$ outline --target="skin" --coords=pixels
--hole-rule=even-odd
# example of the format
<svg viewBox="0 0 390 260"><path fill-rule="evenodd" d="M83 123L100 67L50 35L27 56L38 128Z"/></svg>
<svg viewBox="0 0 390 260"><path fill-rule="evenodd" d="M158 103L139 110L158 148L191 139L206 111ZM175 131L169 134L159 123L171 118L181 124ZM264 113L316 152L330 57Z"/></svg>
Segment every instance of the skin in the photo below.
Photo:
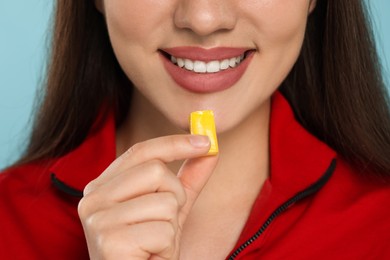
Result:
<svg viewBox="0 0 390 260"><path fill-rule="evenodd" d="M96 0L96 6L105 17L114 52L122 68L134 85L135 89L127 120L117 131L117 148L118 158L96 179L87 185L84 196L79 205L79 213L85 232L91 259L224 259L235 244L249 214L254 201L269 173L269 136L270 98L291 69L297 59L303 40L307 18L315 6L315 1L305 0L214 0L143 0ZM158 53L159 49L179 46L196 46L205 48L222 47L244 47L257 50L245 74L233 87L219 92L203 94L189 92L177 86L164 69ZM208 108L215 112L220 151L218 156L204 156L210 147L207 137L187 135L189 112Z"/></svg>

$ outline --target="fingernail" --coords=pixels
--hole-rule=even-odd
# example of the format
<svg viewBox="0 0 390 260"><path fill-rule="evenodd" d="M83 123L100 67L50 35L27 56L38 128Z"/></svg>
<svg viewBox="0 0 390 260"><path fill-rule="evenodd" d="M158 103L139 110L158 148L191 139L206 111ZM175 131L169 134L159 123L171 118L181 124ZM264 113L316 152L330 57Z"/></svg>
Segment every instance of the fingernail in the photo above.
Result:
<svg viewBox="0 0 390 260"><path fill-rule="evenodd" d="M207 147L210 145L210 140L208 136L200 135L191 135L189 138L191 145L198 148Z"/></svg>

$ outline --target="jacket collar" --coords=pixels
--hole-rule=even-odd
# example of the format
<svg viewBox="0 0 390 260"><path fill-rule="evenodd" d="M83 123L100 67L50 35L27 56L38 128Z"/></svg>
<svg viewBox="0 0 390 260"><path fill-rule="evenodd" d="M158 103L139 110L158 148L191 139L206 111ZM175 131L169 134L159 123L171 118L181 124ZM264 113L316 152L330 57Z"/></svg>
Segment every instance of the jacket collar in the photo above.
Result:
<svg viewBox="0 0 390 260"><path fill-rule="evenodd" d="M114 114L110 113L102 122L101 124L95 124L95 126L81 145L74 150L62 157L56 160L50 169L51 173L52 183L59 189L71 195L81 197L85 186L91 181L99 176L109 165L116 157L115 123Z"/></svg>
<svg viewBox="0 0 390 260"><path fill-rule="evenodd" d="M336 152L333 150L302 127L297 121L292 110L287 101L280 92L276 92L272 100L272 104L270 126L270 176L265 182L254 204L250 215L236 245L236 250L240 245L244 245L249 241L263 228L269 225L269 222L278 210L284 211L285 206L290 207L297 198L304 199L303 194L311 195L318 191L328 180L335 169L336 164ZM258 242L265 238L262 235Z"/></svg>
<svg viewBox="0 0 390 260"><path fill-rule="evenodd" d="M280 92L276 92L272 99L272 103L270 131L270 177L266 182L258 199L254 206L255 208L260 205L263 199L276 191L277 195L281 199L285 199L298 192L308 187L321 177L329 166L330 162L335 156L335 152L322 142L305 130L295 119L293 112L288 103ZM56 187L72 195L82 196L82 192L86 184L100 175L116 157L115 126L115 122L113 112L107 116L99 129L91 132L83 143L76 149L55 161L51 168L52 180Z"/></svg>
<svg viewBox="0 0 390 260"><path fill-rule="evenodd" d="M329 166L332 160L336 157L336 153L326 144L310 133L298 123L292 110L287 101L279 91L273 97L270 128L270 156L271 154L270 165L271 173L269 181L275 188L280 186L280 193L288 196L306 188L319 179L324 173Z"/></svg>

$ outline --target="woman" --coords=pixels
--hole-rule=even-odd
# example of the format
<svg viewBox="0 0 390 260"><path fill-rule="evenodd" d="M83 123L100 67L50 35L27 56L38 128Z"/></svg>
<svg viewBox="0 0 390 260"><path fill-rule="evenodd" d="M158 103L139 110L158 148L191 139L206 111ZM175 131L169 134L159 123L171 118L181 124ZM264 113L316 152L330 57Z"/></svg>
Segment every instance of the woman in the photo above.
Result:
<svg viewBox="0 0 390 260"><path fill-rule="evenodd" d="M3 233L0 251L5 257L83 259L260 259L387 259L390 255L387 243L390 238L387 204L390 198L389 182L390 120L388 103L362 1L277 0L273 1L208 1L190 0L153 1L98 0L94 1L57 1L52 52L45 90L28 147L21 160L1 175L1 222ZM207 137L188 134L188 116L191 111L210 109L215 113L220 151L217 156L205 156L211 145Z"/></svg>

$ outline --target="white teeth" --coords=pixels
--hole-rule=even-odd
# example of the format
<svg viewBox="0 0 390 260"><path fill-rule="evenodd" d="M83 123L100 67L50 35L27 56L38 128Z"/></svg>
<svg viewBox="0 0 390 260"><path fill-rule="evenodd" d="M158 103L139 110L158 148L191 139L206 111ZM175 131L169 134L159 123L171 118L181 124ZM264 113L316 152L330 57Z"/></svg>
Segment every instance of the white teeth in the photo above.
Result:
<svg viewBox="0 0 390 260"><path fill-rule="evenodd" d="M184 64L184 60L180 58L177 58L177 65L182 68L183 68L185 63Z"/></svg>
<svg viewBox="0 0 390 260"><path fill-rule="evenodd" d="M236 58L231 58L229 61L229 66L233 68L236 66Z"/></svg>
<svg viewBox="0 0 390 260"><path fill-rule="evenodd" d="M220 65L221 70L224 70L229 68L229 59L226 59L222 61Z"/></svg>
<svg viewBox="0 0 390 260"><path fill-rule="evenodd" d="M198 73L203 73L207 72L207 64L204 62L199 61L195 61L194 64L194 71Z"/></svg>
<svg viewBox="0 0 390 260"><path fill-rule="evenodd" d="M184 65L187 70L193 70L194 66L194 62L188 59L185 59L184 62L185 65Z"/></svg>
<svg viewBox="0 0 390 260"><path fill-rule="evenodd" d="M197 61L193 61L189 59L177 58L173 56L171 56L171 62L184 69L198 73L214 73L219 72L219 71L228 69L229 67L234 68L240 64L244 58L244 54L242 54L242 55L228 59L226 59L219 61L217 60L206 62L195 60Z"/></svg>
<svg viewBox="0 0 390 260"><path fill-rule="evenodd" d="M210 73L214 73L220 71L220 62L218 61L210 61L212 62L208 62L207 65L207 72Z"/></svg>

